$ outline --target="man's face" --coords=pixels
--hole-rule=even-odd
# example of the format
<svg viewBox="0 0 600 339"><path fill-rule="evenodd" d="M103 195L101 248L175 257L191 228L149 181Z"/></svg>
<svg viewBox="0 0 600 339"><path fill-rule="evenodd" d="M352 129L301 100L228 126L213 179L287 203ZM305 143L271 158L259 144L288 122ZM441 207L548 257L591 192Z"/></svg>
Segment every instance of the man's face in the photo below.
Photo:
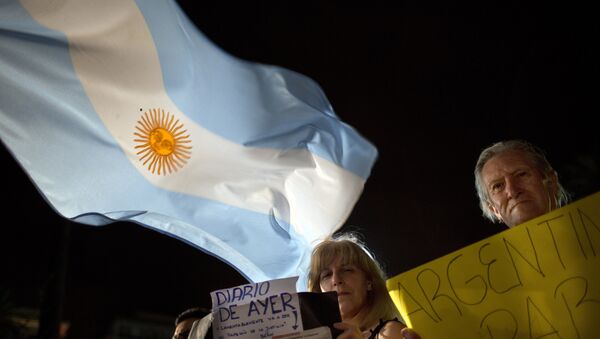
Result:
<svg viewBox="0 0 600 339"><path fill-rule="evenodd" d="M555 208L555 199L553 198L557 188L557 175L552 175L545 181L542 174L524 152L516 150L511 150L497 155L486 162L481 173L483 181L489 196L489 206L493 213L505 223L508 227L512 227L544 214Z"/></svg>
<svg viewBox="0 0 600 339"><path fill-rule="evenodd" d="M193 322L199 319L193 318L189 318L180 322L176 327L173 337L173 339L187 339L193 324Z"/></svg>

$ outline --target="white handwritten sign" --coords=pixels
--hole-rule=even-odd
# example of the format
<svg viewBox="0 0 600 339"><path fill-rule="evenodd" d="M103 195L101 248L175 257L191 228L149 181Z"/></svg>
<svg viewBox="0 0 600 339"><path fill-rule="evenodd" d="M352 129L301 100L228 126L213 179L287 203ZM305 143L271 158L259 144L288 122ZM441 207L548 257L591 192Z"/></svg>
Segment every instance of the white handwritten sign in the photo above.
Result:
<svg viewBox="0 0 600 339"><path fill-rule="evenodd" d="M269 338L279 335L286 335L303 331L299 299L295 288L298 277L292 277L243 285L211 292L212 306L214 318L213 323L213 337L221 339L238 337L251 338Z"/></svg>

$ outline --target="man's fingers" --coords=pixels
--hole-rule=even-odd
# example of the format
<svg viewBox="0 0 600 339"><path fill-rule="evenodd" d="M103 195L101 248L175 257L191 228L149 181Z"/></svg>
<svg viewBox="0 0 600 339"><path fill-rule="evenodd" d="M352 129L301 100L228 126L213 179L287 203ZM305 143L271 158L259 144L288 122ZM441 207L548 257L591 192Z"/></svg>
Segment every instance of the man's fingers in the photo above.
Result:
<svg viewBox="0 0 600 339"><path fill-rule="evenodd" d="M409 328L403 328L401 332L404 338L407 339L421 339L421 337L413 330Z"/></svg>

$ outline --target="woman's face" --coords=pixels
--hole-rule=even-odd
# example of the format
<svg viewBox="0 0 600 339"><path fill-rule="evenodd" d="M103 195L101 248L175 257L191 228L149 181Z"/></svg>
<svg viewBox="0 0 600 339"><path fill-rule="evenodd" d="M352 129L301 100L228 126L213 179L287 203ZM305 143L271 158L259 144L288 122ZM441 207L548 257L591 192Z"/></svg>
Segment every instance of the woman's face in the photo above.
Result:
<svg viewBox="0 0 600 339"><path fill-rule="evenodd" d="M320 287L322 292L336 291L338 295L338 302L342 320L349 320L356 316L367 304L367 293L371 288L371 284L363 271L354 265L350 264L343 264L338 257L328 266L323 268L320 274Z"/></svg>

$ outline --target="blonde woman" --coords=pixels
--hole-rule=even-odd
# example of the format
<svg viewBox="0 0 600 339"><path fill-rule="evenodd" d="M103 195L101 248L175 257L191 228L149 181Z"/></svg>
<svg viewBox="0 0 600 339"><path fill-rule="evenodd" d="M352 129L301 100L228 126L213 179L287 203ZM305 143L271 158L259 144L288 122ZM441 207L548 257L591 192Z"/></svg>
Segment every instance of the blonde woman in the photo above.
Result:
<svg viewBox="0 0 600 339"><path fill-rule="evenodd" d="M373 256L355 234L344 234L324 241L315 247L312 253L308 284L309 292L323 292L336 291L338 295L338 301L342 322L333 325L343 331L337 339L366 338L402 338L419 339L418 335L406 327L386 288L384 272Z"/></svg>

